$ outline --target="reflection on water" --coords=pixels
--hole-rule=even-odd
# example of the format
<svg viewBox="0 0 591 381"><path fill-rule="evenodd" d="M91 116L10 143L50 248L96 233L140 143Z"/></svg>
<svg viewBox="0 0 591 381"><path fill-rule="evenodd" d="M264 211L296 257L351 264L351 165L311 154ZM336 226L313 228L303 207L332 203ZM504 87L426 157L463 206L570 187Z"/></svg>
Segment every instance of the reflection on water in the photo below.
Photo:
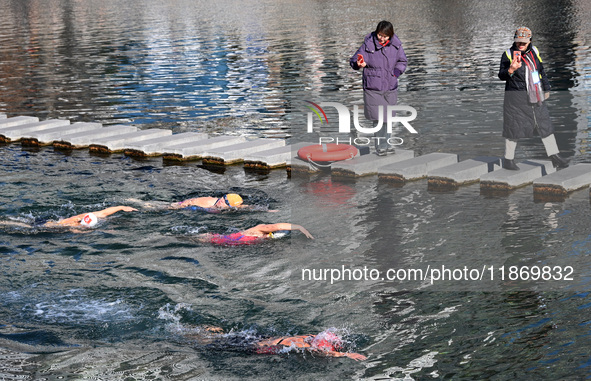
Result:
<svg viewBox="0 0 591 381"><path fill-rule="evenodd" d="M95 158L82 151L65 156L46 148L35 154L22 152L18 145L0 146L2 175L0 202L5 218L23 218L39 215L66 216L87 209L123 203L125 199L178 200L185 196L235 189L280 210L276 213L261 211L232 214L204 214L193 211L149 210L112 216L99 228L87 234L41 232L33 235L3 229L0 235L1 302L0 307L0 357L9 364L2 369L15 377L35 371L41 378L75 375L113 379L162 377L243 379L276 378L287 375L296 379L320 378L404 378L452 377L479 379L487 375L505 375L506 362L514 363L523 380L540 371L562 379L571 374L587 375L584 359L569 348L587 348L588 266L586 258L591 251L587 219L589 204L587 191L575 193L562 203L534 203L530 187L497 198L480 195L478 186L469 186L450 193L428 193L424 180L395 188L374 178L345 183L322 176L287 180L282 170L266 175L246 174L241 167L229 167L223 176L196 166L158 166L155 159L139 162L117 155ZM391 268L419 268L427 264L452 266L479 265L501 265L560 263L575 266L578 274L565 292L560 283L521 284L513 282L419 285L385 281L333 282L301 281L301 268L371 267L384 271ZM349 331L358 351L370 357L365 363L297 355L257 356L232 348L194 348L178 338L178 331L205 325L268 336L318 332L333 327ZM295 233L291 239L238 248L214 247L190 239L195 231L222 232L229 228L242 229L261 222L287 221L301 222L317 237L313 241Z"/></svg>
<svg viewBox="0 0 591 381"><path fill-rule="evenodd" d="M287 179L283 170L259 175L234 166L217 173L195 164L163 166L159 158L139 162L119 155L101 157L82 152L26 151L18 145L0 146L0 206L4 218L27 222L42 218L52 219L123 203L129 198L170 201L234 189L279 211L212 215L184 211L145 211L110 217L100 228L86 234L0 230L0 378L198 379L535 379L564 379L589 377L588 339L589 277L589 192L578 191L561 203L534 202L530 186L499 198L480 194L478 184L447 193L429 192L422 180L397 188L373 178L346 183L323 175ZM418 153L453 152L462 157L502 154L502 82L496 78L500 56L511 44L512 31L522 23L532 27L554 89L549 104L560 147L575 163L589 161L589 82L591 57L588 43L590 7L585 0L520 2L467 0L405 2L246 1L241 3L192 1L7 1L0 2L0 113L130 125L138 127L314 140L320 132L307 136L304 100L340 102L349 107L362 102L360 75L349 68L348 59L380 18L392 20L409 56L409 69L401 79L400 102L418 109L417 136L403 135L405 147ZM358 351L370 357L365 363L300 355L256 356L239 351L189 347L173 330L199 325L221 326L228 330L273 336L317 332L333 327L349 331ZM382 271L430 266L467 266L574 266L575 282L518 282L510 280L468 283L371 281L302 282L301 268L319 269L369 267ZM317 238L312 241L299 235L254 247L226 248L201 244L191 237L198 232L223 232L281 220L303 224ZM517 154L529 158L545 157L538 138L521 142ZM180 308L162 317L169 305Z"/></svg>
<svg viewBox="0 0 591 381"><path fill-rule="evenodd" d="M481 111L499 106L502 84L496 77L500 56L511 43L511 35L516 23L525 21L534 31L536 44L543 53L553 89L570 94L550 103L566 152L586 151L588 120L580 112L586 111L590 55L586 44L588 7L584 1L557 2L489 3L482 1L456 1L442 9L436 1L400 2L392 7L381 3L362 5L350 1L331 6L316 1L275 3L248 1L237 14L232 5L220 1L214 5L200 1L183 1L172 4L108 1L97 5L87 1L71 3L55 0L46 5L52 10L49 18L39 2L5 1L2 6L0 82L0 110L10 114L69 119L73 121L98 121L106 124L129 123L145 128L156 127L213 132L284 136L300 130L299 102L308 99L357 103L361 101L360 76L348 66L348 57L360 43L363 35L374 27L376 10L393 20L411 62L401 84L401 102L420 108L421 131L441 130L442 119L447 121L445 130L448 136L460 137L466 132L464 126L456 123L465 109L464 101L489 102ZM479 133L499 133L500 115L496 109L493 114L465 119L475 125L484 120ZM484 90L480 93L448 100L442 92ZM444 110L455 109L448 118L441 118L439 107ZM521 13L528 14L527 20L521 20ZM547 19L556 20L549 27Z"/></svg>

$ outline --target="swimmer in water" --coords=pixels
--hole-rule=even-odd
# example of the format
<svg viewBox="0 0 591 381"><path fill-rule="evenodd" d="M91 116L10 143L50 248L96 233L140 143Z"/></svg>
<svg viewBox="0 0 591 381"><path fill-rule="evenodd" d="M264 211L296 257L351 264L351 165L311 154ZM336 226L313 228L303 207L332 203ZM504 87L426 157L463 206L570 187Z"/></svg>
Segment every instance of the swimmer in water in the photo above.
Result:
<svg viewBox="0 0 591 381"><path fill-rule="evenodd" d="M69 228L86 227L94 227L98 222L98 218L104 218L120 211L130 212L138 210L128 206L114 206L101 210L77 215L56 221L48 221L38 225L34 224L33 225L14 221L0 221L0 226L12 226L30 228L38 227L47 228L52 228L65 227ZM72 231L81 232L73 228Z"/></svg>
<svg viewBox="0 0 591 381"><path fill-rule="evenodd" d="M207 197L209 196L186 199L186 200L180 202L170 203L157 201L153 202L146 202L135 199L128 199L127 201L139 203L143 204L144 207L149 208L176 209L183 209L187 208L197 210L213 213L225 210L246 210L251 209L256 211L257 207L249 205L244 205L242 197L239 195L232 192L221 197ZM266 210L270 212L275 212L278 210Z"/></svg>
<svg viewBox="0 0 591 381"><path fill-rule="evenodd" d="M222 245L246 245L256 243L266 239L272 239L281 238L287 235L293 230L297 230L303 233L308 239L315 239L303 226L289 223L277 223L275 224L260 224L245 230L225 235L223 234L214 234L208 233L199 235L198 240L202 242L207 242Z"/></svg>
<svg viewBox="0 0 591 381"><path fill-rule="evenodd" d="M252 334L248 334L237 332L224 333L222 329L218 327L207 326L205 327L197 327L192 334L183 335L201 345L205 345L218 346L232 348L240 348L258 354L266 354L273 355L285 353L292 351L330 357L347 357L357 361L365 360L368 358L362 354L351 352L344 352L345 340L340 336L330 330L326 330L316 335L312 334L293 336L286 336L266 338L253 337Z"/></svg>

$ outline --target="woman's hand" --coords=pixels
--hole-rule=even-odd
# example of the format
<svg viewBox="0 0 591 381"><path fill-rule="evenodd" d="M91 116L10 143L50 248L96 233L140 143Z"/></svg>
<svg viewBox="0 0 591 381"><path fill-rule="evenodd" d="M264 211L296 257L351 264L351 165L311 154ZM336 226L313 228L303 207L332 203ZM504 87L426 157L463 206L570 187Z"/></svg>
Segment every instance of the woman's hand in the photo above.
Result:
<svg viewBox="0 0 591 381"><path fill-rule="evenodd" d="M518 69L522 66L521 60L516 59L514 60L513 60L510 66L508 71L511 75Z"/></svg>
<svg viewBox="0 0 591 381"><path fill-rule="evenodd" d="M368 359L367 358L367 357L361 354L357 353L345 353L345 356L352 359L356 361L360 361Z"/></svg>
<svg viewBox="0 0 591 381"><path fill-rule="evenodd" d="M138 210L138 209L132 207L126 206L121 206L121 210L127 212L139 211Z"/></svg>
<svg viewBox="0 0 591 381"><path fill-rule="evenodd" d="M327 351L329 352L324 352L326 355L334 357L347 357L352 359L356 361L362 361L367 359L367 357L363 355L358 353L341 352L331 351Z"/></svg>
<svg viewBox="0 0 591 381"><path fill-rule="evenodd" d="M360 54L358 54L357 57L357 63L358 67L363 68L367 66L367 65L364 60L363 56Z"/></svg>
<svg viewBox="0 0 591 381"><path fill-rule="evenodd" d="M299 225L292 224L292 229L294 229L298 230L303 233L306 237L310 239L314 239L314 237L310 234L308 230L303 227Z"/></svg>

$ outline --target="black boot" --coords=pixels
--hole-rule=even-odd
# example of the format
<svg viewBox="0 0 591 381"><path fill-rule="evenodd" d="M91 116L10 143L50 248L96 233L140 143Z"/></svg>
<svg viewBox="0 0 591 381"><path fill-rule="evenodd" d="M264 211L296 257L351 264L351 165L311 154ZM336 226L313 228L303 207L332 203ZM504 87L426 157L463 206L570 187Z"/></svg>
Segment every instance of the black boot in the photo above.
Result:
<svg viewBox="0 0 591 381"><path fill-rule="evenodd" d="M551 155L550 158L554 167L557 168L565 168L569 166L569 162L568 160L563 158L557 154L553 155Z"/></svg>
<svg viewBox="0 0 591 381"><path fill-rule="evenodd" d="M510 159L503 159L503 167L504 169L513 170L519 170L519 168L515 163L513 159L509 160Z"/></svg>

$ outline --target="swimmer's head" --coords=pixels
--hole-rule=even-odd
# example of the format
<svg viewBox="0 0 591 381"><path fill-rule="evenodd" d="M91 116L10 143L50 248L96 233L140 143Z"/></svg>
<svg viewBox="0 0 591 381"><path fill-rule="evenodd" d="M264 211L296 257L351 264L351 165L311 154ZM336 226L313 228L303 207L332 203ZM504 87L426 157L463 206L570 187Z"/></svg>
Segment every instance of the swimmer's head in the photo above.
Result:
<svg viewBox="0 0 591 381"><path fill-rule="evenodd" d="M95 214L91 213L87 213L89 214L84 215L80 222L80 223L82 226L91 227L95 226L98 222L98 219Z"/></svg>
<svg viewBox="0 0 591 381"><path fill-rule="evenodd" d="M243 200L241 196L237 194L232 193L228 194L227 194L222 197L223 200L225 205L229 207L236 207L242 204Z"/></svg>
<svg viewBox="0 0 591 381"><path fill-rule="evenodd" d="M312 347L316 348L320 350L329 351L339 351L343 346L343 341L339 336L334 333L329 331L325 331L317 335L311 343Z"/></svg>
<svg viewBox="0 0 591 381"><path fill-rule="evenodd" d="M273 239L278 239L283 238L289 235L290 235L291 231L287 230L280 230L278 231L272 232L268 234L268 238Z"/></svg>

